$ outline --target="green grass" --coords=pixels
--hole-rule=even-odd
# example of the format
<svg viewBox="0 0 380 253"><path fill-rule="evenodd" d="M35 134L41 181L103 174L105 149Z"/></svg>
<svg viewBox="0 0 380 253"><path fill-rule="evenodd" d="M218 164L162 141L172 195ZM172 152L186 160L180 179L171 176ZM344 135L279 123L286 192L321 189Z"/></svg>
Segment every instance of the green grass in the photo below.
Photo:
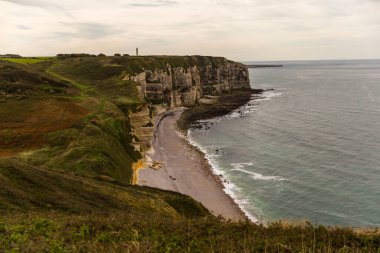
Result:
<svg viewBox="0 0 380 253"><path fill-rule="evenodd" d="M45 71L59 79L69 82L80 90L82 95L88 95L109 100L117 103L122 100L123 103L140 104L143 102L138 96L136 86L136 84L131 81L122 80L125 74L124 66L122 66L111 64L109 58L102 58L87 57L83 58L70 58L63 60L57 60Z"/></svg>
<svg viewBox="0 0 380 253"><path fill-rule="evenodd" d="M43 91L45 94L53 91L53 93L62 93L67 86L66 82L62 81L57 81L45 74L40 72L35 68L38 64L34 65L20 64L7 61L0 61L0 91L4 91L10 94L25 94L31 92L35 94L41 91Z"/></svg>
<svg viewBox="0 0 380 253"><path fill-rule="evenodd" d="M216 66L225 64L227 60L222 57L193 56L144 56L142 57L122 57L112 58L111 63L119 66L123 66L128 74L135 75L144 71L144 69L148 69L153 71L158 69L165 70L167 69L167 63L172 67L181 67L185 69L190 67L197 66L203 68L210 64L215 67Z"/></svg>
<svg viewBox="0 0 380 253"><path fill-rule="evenodd" d="M100 58L86 57L84 58L70 58L63 60L59 60L55 61L51 68L52 71L68 78L85 83L89 85L99 85L100 81L108 80L121 80L121 75L124 70L123 66L116 65L112 64L107 60Z"/></svg>
<svg viewBox="0 0 380 253"><path fill-rule="evenodd" d="M8 61L11 62L21 64L34 64L39 63L53 59L53 57L25 57L21 58L0 58L0 60Z"/></svg>
<svg viewBox="0 0 380 253"><path fill-rule="evenodd" d="M94 91L94 88L80 83L68 78L58 74L52 71L51 68L50 68L46 70L46 74L47 73L54 77L58 79L69 83L80 90L80 94L82 97L85 96L87 92Z"/></svg>
<svg viewBox="0 0 380 253"><path fill-rule="evenodd" d="M380 237L379 232L356 233L351 229L346 228L314 226L309 224L292 226L286 226L280 223L275 223L267 227L246 222L236 223L224 221L214 217L173 219L152 213L126 213L115 212L107 214L71 215L60 213L46 213L8 214L0 218L0 251L33 252L188 252L274 252L278 253L293 252L312 253L317 252L346 253L377 253L380 249Z"/></svg>
<svg viewBox="0 0 380 253"><path fill-rule="evenodd" d="M176 219L182 216L186 217L201 216L209 215L209 213L202 205L188 197L181 194L152 188L133 186L117 181L108 177L101 177L94 179L83 177L63 171L53 171L43 168L34 166L12 159L0 159L0 213L16 214L20 214L24 212L36 212L55 211L64 212L68 214L108 213L109 212L125 212L135 214L154 214L173 219Z"/></svg>
<svg viewBox="0 0 380 253"><path fill-rule="evenodd" d="M55 170L62 170L93 178L101 175L110 177L126 183L130 183L132 176L132 164L141 158L140 151L135 151L131 143L132 139L131 126L128 119L122 111L114 104L104 99L86 98L79 105L89 112L85 117L72 123L66 128L48 132L43 135L43 139L46 144L45 146L30 153L20 156L23 161L36 166L43 166Z"/></svg>

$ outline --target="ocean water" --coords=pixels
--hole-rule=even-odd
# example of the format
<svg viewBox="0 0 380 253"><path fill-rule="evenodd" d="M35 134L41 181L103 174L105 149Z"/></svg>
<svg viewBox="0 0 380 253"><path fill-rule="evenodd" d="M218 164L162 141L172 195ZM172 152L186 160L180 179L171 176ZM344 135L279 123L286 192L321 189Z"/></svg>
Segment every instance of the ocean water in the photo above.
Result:
<svg viewBox="0 0 380 253"><path fill-rule="evenodd" d="M354 226L380 226L380 60L353 60L351 61L305 61L283 62L284 68L272 68L250 69L251 86L255 88L272 89L259 96L253 97L251 102L227 116L207 121L208 127L189 131L189 138L204 151L215 171L225 182L226 192L232 196L252 220L266 223L280 219L297 221L306 219L315 224Z"/></svg>

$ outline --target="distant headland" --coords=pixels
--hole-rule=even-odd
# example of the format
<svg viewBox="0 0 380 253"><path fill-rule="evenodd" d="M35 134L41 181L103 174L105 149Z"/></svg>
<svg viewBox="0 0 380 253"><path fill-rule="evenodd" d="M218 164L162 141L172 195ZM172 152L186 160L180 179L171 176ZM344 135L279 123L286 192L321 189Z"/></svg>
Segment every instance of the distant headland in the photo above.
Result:
<svg viewBox="0 0 380 253"><path fill-rule="evenodd" d="M253 65L246 65L247 68L261 68L276 67L283 67L283 65L277 64L257 64Z"/></svg>
<svg viewBox="0 0 380 253"><path fill-rule="evenodd" d="M23 57L17 54L3 54L5 55L0 54L0 58L21 58Z"/></svg>

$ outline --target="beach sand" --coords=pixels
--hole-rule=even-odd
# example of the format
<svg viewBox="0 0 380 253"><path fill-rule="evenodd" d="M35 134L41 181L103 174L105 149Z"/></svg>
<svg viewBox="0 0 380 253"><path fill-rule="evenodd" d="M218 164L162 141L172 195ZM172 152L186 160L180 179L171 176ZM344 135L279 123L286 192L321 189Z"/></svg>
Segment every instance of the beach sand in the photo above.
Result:
<svg viewBox="0 0 380 253"><path fill-rule="evenodd" d="M138 172L138 184L157 188L179 192L190 196L200 202L216 216L220 215L226 219L235 221L247 219L243 212L233 200L223 191L224 187L218 176L213 174L210 166L202 153L188 142L181 134L176 131L176 123L184 109L179 107L178 109L168 112L157 118L155 128L152 146L152 150L146 154L147 164L150 164L151 169L147 166Z"/></svg>

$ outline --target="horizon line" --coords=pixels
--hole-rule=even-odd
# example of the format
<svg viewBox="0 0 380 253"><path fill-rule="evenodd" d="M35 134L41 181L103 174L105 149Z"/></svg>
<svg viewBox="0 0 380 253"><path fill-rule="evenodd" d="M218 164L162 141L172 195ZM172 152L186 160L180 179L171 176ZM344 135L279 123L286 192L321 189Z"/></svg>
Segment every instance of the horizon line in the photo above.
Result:
<svg viewBox="0 0 380 253"><path fill-rule="evenodd" d="M360 60L380 60L380 58L328 58L324 59L284 59L256 60L250 60L244 59L246 60L239 60L235 59L232 61L241 62L275 62L296 61L339 61ZM223 57L229 60L231 59L224 56L195 54L182 55L174 54L173 55L167 54L157 54L155 55L139 55L139 57L156 56L198 56L219 57ZM5 55L10 54L19 55L24 58L39 57L55 57L59 54L82 54L80 53L58 53L55 55L25 55L14 53L7 53L3 54L0 54L1 55ZM83 54L95 55L102 54L100 53L85 53ZM105 55L111 57L115 55L110 54L110 55L105 54ZM136 56L133 54L128 54L131 56ZM119 53L122 55L125 53Z"/></svg>

